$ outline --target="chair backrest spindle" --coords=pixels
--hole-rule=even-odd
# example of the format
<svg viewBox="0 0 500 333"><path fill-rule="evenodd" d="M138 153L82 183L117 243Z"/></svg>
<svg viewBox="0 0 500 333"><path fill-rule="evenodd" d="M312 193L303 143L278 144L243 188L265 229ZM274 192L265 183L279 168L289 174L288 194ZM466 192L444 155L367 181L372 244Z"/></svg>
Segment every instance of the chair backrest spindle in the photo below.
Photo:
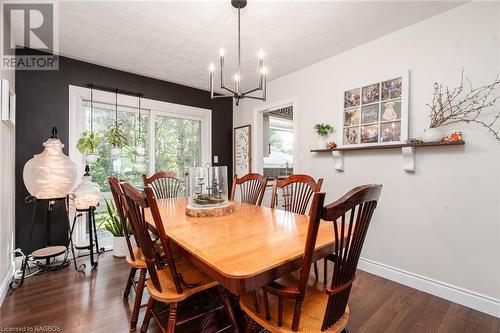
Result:
<svg viewBox="0 0 500 333"><path fill-rule="evenodd" d="M236 188L238 185L240 189L240 198L241 202L247 203L255 205L261 205L264 194L268 181L268 177L265 177L257 173L250 173L240 178L235 175L233 182L231 194L231 200L235 200Z"/></svg>
<svg viewBox="0 0 500 333"><path fill-rule="evenodd" d="M127 212L137 234L137 240L142 250L153 285L158 291L162 291L157 271L163 269L169 269L178 294L183 292L180 279L170 247L170 241L165 232L160 215L154 194L152 189L147 186L144 190L145 194L143 194L130 184L125 182L121 184L125 196L125 200L127 207ZM168 267L163 266L163 263L159 260L160 256L156 251L154 243L149 234L149 225L145 218L145 209L149 208L154 221L155 227L160 239L164 254L165 259Z"/></svg>
<svg viewBox="0 0 500 333"><path fill-rule="evenodd" d="M144 175L142 176L144 185L144 187L150 186L154 193L156 198L160 199L167 198L172 198L177 197L179 193L182 189L184 185L184 181L178 178L175 173L169 172L158 172L153 175L149 178Z"/></svg>
<svg viewBox="0 0 500 333"><path fill-rule="evenodd" d="M324 221L333 221L335 246L333 255L335 258L331 283L327 288L328 300L322 325L322 330L326 330L337 322L344 314L346 308L352 285L355 279L356 270L360 255L371 219L380 196L382 185L363 185L355 188L336 201L324 207L321 216Z"/></svg>
<svg viewBox="0 0 500 333"><path fill-rule="evenodd" d="M276 179L273 186L271 202L271 208L278 206L278 190L281 190L282 204L284 210L299 214L306 214L307 208L314 193L320 192L323 180L321 177L317 182L311 177L307 175L295 174L297 175L292 175L282 180ZM308 213L311 215L312 205Z"/></svg>
<svg viewBox="0 0 500 333"><path fill-rule="evenodd" d="M132 261L135 261L135 258L133 250L130 239L130 236L127 231L128 227L127 215L125 212L125 208L124 197L123 192L118 179L112 176L108 176L108 181L113 197L116 209L122 229L124 232L126 242L130 257ZM135 238L137 238L133 226L132 227L132 231Z"/></svg>

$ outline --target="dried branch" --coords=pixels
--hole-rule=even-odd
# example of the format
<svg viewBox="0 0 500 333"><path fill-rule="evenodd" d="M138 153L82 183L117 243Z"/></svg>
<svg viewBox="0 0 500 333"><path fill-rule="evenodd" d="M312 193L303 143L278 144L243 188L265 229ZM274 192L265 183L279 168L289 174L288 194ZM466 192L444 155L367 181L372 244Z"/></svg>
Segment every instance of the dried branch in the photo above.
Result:
<svg viewBox="0 0 500 333"><path fill-rule="evenodd" d="M496 123L500 118L500 108L490 122L483 120L481 116L484 110L493 106L500 100L500 95L494 96L495 91L500 85L500 79L498 75L493 83L476 88L473 88L471 81L465 75L462 69L460 84L458 87L452 89L445 87L441 84L435 83L432 102L426 105L431 109L430 118L430 128L436 128L442 126L461 122L478 124L488 129L497 140L500 141L500 129L494 129Z"/></svg>

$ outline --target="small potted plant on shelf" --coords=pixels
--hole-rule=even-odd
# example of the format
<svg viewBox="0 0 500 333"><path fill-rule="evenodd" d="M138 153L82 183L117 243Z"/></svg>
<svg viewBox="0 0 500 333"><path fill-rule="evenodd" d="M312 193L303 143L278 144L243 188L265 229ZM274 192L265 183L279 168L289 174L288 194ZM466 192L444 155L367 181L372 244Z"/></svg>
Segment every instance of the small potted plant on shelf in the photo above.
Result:
<svg viewBox="0 0 500 333"><path fill-rule="evenodd" d="M107 133L107 136L108 142L111 146L111 156L113 157L117 157L121 156L123 146L127 145L127 138L123 130L118 124L113 124L110 128Z"/></svg>
<svg viewBox="0 0 500 333"><path fill-rule="evenodd" d="M319 135L320 139L318 142L317 147L319 149L325 149L327 148L327 144L326 139L329 135L334 129L332 125L319 123L314 126L315 132Z"/></svg>
<svg viewBox="0 0 500 333"><path fill-rule="evenodd" d="M114 204L105 199L107 214L108 215L105 220L102 224L106 230L112 234L113 238L113 256L118 257L125 257L127 254L127 244L125 238L126 232L128 235L132 235L132 229L129 223L127 221L127 230L123 230L120 220L115 208Z"/></svg>
<svg viewBox="0 0 500 333"><path fill-rule="evenodd" d="M102 141L102 136L96 132L90 131L86 131L82 133L82 134L77 143L77 148L81 153L85 155L86 162L92 163L96 162L98 158L98 154L96 152L97 145Z"/></svg>

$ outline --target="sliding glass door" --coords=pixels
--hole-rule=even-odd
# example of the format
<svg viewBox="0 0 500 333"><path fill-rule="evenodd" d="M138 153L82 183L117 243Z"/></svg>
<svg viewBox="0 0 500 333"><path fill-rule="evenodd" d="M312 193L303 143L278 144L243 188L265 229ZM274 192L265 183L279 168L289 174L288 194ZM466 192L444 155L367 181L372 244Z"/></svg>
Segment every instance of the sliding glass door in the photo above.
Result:
<svg viewBox="0 0 500 333"><path fill-rule="evenodd" d="M170 116L160 115L156 115L154 120L155 128L155 172L166 170L174 172L178 175L183 175L188 171L189 167L201 166L202 151L201 128L201 121L187 118L177 118Z"/></svg>
<svg viewBox="0 0 500 333"><path fill-rule="evenodd" d="M84 157L76 148L76 142L83 131L93 130L103 135L103 139L97 148L98 161L90 165L92 178L99 186L103 195L103 199L96 211L96 220L100 225L109 218L104 200L113 201L107 181L107 176L114 176L122 180L126 180L141 188L142 184L142 175L151 175L156 172L167 171L176 173L179 178L184 178L190 167L203 165L211 160L211 111L197 108L146 99L141 99L141 107L140 118L137 98L118 94L118 111L115 115L115 94L94 90L93 112L90 103L90 90L85 88L70 86L70 99L69 156L77 165L81 175L86 165ZM116 119L127 136L127 145L122 148L122 155L118 158L112 157L110 151L111 147L107 142L106 132L114 125ZM88 243L88 228L82 217L77 226L75 232L76 242L81 244ZM98 228L99 246L109 248L112 244L112 236L103 228ZM140 164L136 161L138 148L144 149L146 160Z"/></svg>

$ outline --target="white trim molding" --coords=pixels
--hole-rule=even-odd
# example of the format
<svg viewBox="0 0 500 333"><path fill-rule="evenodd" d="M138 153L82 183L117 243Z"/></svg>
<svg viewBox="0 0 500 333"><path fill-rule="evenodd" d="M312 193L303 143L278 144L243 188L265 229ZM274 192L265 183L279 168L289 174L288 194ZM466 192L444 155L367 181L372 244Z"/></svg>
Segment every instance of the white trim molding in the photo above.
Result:
<svg viewBox="0 0 500 333"><path fill-rule="evenodd" d="M0 289L0 308L2 305L4 300L9 289L9 285L12 280L12 278L14 274L14 268L12 264L11 266L5 277L5 279L1 282Z"/></svg>
<svg viewBox="0 0 500 333"><path fill-rule="evenodd" d="M360 258L358 269L362 270L375 275L397 282L410 287L465 306L488 314L500 318L500 300L489 296L478 293L430 278L406 271L365 258Z"/></svg>

